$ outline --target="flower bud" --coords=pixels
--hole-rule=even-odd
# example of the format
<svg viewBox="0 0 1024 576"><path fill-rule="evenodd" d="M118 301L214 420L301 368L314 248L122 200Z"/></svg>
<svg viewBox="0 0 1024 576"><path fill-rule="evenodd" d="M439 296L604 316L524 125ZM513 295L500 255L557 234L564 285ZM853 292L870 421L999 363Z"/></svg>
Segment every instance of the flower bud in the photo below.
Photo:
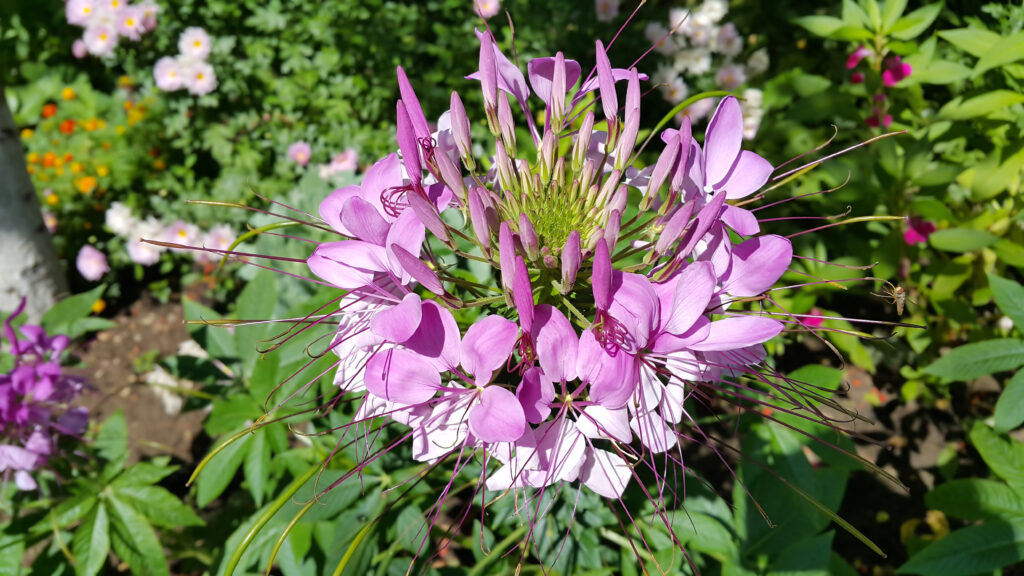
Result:
<svg viewBox="0 0 1024 576"><path fill-rule="evenodd" d="M588 111L583 120L575 140L572 153L573 170L578 171L582 168L586 160L595 120L593 111Z"/></svg>
<svg viewBox="0 0 1024 576"><path fill-rule="evenodd" d="M475 160L472 153L471 130L470 122L461 99L457 92L452 91L450 102L450 114L452 135L460 154L461 159L466 168L472 172L475 168Z"/></svg>
<svg viewBox="0 0 1024 576"><path fill-rule="evenodd" d="M519 232L520 238L529 258L533 260L537 258L539 249L539 239L533 226L529 219L525 213L521 213L519 219Z"/></svg>
<svg viewBox="0 0 1024 576"><path fill-rule="evenodd" d="M671 170L674 168L680 151L680 136L676 133L669 141L665 149L663 150L656 163L650 178L648 187L639 209L643 211L649 208L654 200L659 197L659 192L661 187L667 179Z"/></svg>
<svg viewBox="0 0 1024 576"><path fill-rule="evenodd" d="M498 96L498 123L502 139L509 151L512 157L517 157L517 152L515 130L514 120L506 92L500 92Z"/></svg>
<svg viewBox="0 0 1024 576"><path fill-rule="evenodd" d="M566 84L566 69L564 56L562 52L558 52L555 57L551 91L548 110L551 129L556 133L561 132L563 125L565 114Z"/></svg>
<svg viewBox="0 0 1024 576"><path fill-rule="evenodd" d="M569 235L561 254L561 294L568 294L572 290L582 259L582 253L580 247L580 235L577 230L573 230Z"/></svg>

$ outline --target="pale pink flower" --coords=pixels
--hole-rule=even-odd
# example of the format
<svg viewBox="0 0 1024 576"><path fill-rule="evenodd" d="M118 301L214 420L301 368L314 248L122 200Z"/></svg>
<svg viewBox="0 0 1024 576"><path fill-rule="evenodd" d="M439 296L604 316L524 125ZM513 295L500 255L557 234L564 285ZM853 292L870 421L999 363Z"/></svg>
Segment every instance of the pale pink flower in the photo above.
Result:
<svg viewBox="0 0 1024 576"><path fill-rule="evenodd" d="M206 95L213 91L217 86L217 78L213 67L208 63L204 61L192 61L187 63L183 66L184 72L184 85L191 94L198 96Z"/></svg>
<svg viewBox="0 0 1024 576"><path fill-rule="evenodd" d="M88 27L83 35L83 39L88 52L96 56L104 57L108 57L112 56L117 43L118 38L117 31L113 28L109 26L100 24Z"/></svg>
<svg viewBox="0 0 1024 576"><path fill-rule="evenodd" d="M76 39L72 45L72 53L76 59L80 59L84 58L88 53L88 48L84 40L80 39Z"/></svg>
<svg viewBox="0 0 1024 576"><path fill-rule="evenodd" d="M83 277L90 281L96 281L103 277L104 274L110 270L106 257L102 252L90 245L84 245L78 253L76 260L76 268Z"/></svg>
<svg viewBox="0 0 1024 576"><path fill-rule="evenodd" d="M44 224L48 232L52 234L55 233L58 227L58 221L55 215L47 210L42 213Z"/></svg>
<svg viewBox="0 0 1024 576"><path fill-rule="evenodd" d="M609 22L615 19L619 14L620 0L595 0L595 9L597 20L603 22Z"/></svg>
<svg viewBox="0 0 1024 576"><path fill-rule="evenodd" d="M236 234L232 228L225 224L212 227L203 237L202 246L209 249L224 251L229 250L236 238ZM222 258L222 253L202 251L198 250L193 252L194 259L198 262L213 262L218 261Z"/></svg>
<svg viewBox="0 0 1024 576"><path fill-rule="evenodd" d="M164 228L161 222L151 216L144 221L137 221L127 240L127 250L129 257L133 262L145 266L152 265L159 261L161 255L166 249L161 246L141 242L141 239L163 239Z"/></svg>
<svg viewBox="0 0 1024 576"><path fill-rule="evenodd" d="M197 60L204 60L209 56L212 46L211 39L205 30L199 27L188 27L182 34L179 40L179 50L181 54L189 58Z"/></svg>
<svg viewBox="0 0 1024 576"><path fill-rule="evenodd" d="M105 224L114 234L124 237L130 236L138 224L129 207L122 203L114 201L110 206L105 213Z"/></svg>
<svg viewBox="0 0 1024 576"><path fill-rule="evenodd" d="M145 31L150 31L156 28L157 22L157 16L160 11L160 6L151 0L146 0L136 5L142 12L142 20Z"/></svg>
<svg viewBox="0 0 1024 576"><path fill-rule="evenodd" d="M85 27L94 15L96 11L96 0L69 0L65 7L66 19L69 24Z"/></svg>
<svg viewBox="0 0 1024 576"><path fill-rule="evenodd" d="M739 86L746 82L746 76L742 67L737 65L728 65L720 68L716 75L716 83L723 89L729 91L736 89Z"/></svg>
<svg viewBox="0 0 1024 576"><path fill-rule="evenodd" d="M304 141L298 141L291 144L287 150L287 154L289 158L301 166L306 166L310 160L311 154L311 148L310 144Z"/></svg>
<svg viewBox="0 0 1024 576"><path fill-rule="evenodd" d="M143 23L143 12L138 6L127 6L117 13L117 29L121 35L128 38L133 41L138 41L146 30Z"/></svg>
<svg viewBox="0 0 1024 576"><path fill-rule="evenodd" d="M488 19L498 14L500 10L500 0L474 0L474 5L475 9L483 18Z"/></svg>
<svg viewBox="0 0 1024 576"><path fill-rule="evenodd" d="M199 239L200 231L198 227L192 224L187 223L182 220L178 220L164 229L160 239L166 242L190 246L195 245ZM184 250L172 248L172 250L177 251Z"/></svg>
<svg viewBox="0 0 1024 576"><path fill-rule="evenodd" d="M160 90L169 92L178 90L184 87L185 77L181 64L177 58L165 56L158 60L154 68L154 78L157 86Z"/></svg>

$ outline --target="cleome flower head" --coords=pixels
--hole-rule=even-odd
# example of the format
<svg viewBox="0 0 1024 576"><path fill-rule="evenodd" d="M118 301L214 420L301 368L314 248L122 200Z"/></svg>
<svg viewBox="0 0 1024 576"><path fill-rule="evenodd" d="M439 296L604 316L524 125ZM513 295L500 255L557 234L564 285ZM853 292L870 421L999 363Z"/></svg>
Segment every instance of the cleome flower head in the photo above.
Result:
<svg viewBox="0 0 1024 576"><path fill-rule="evenodd" d="M317 282L338 288L338 310L301 319L301 333L314 326L329 327L329 349L338 356L333 377L340 394L358 403L354 417L340 428L370 444L391 424L403 431L368 460L408 440L412 458L433 468L449 464L453 476L473 469L482 506L514 493L517 509L533 527L542 512L544 491L568 485L620 503L631 485L661 506L681 492L673 466L684 474L682 447L700 443L718 449L692 412L719 400L759 414L767 405L799 418L825 420L801 387L771 369L764 344L786 330L821 329L820 314L791 315L776 304L771 293L795 257L788 237L763 232L752 204L776 171L764 157L743 148L744 120L740 101L730 95L719 102L701 142L692 134L690 120L641 142L641 96L647 76L634 68L612 68L604 43L596 42L596 63L588 68L562 54L530 60L524 70L504 55L489 32L479 33L479 69L467 77L479 81L493 146L480 158L461 95L452 92L449 109L431 124L403 68L397 70L401 98L396 102L397 151L371 165L360 184L338 189L320 204L317 227L338 237L318 244L305 263ZM661 147L646 166L638 162L649 143ZM443 494L432 509L432 527L446 498Z"/></svg>

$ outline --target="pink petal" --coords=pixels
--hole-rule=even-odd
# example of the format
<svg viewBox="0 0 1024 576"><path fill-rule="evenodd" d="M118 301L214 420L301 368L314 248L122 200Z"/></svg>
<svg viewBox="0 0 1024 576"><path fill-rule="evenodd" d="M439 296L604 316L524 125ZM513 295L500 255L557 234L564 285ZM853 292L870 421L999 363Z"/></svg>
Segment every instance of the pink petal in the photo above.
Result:
<svg viewBox="0 0 1024 576"><path fill-rule="evenodd" d="M391 187L401 186L403 182L401 171L401 164L397 154L392 153L378 161L367 171L361 186L361 194L362 198L377 208L382 217L391 220L384 210L381 200L381 194Z"/></svg>
<svg viewBox="0 0 1024 576"><path fill-rule="evenodd" d="M756 296L771 288L781 277L791 263L793 252L792 243L785 237L774 235L767 235L749 239L732 247L731 268L723 282L723 290L732 296L747 297Z"/></svg>
<svg viewBox="0 0 1024 576"><path fill-rule="evenodd" d="M733 230L742 236L753 236L760 232L759 222L754 214L748 210L730 205L725 205L721 217L723 222Z"/></svg>
<svg viewBox="0 0 1024 576"><path fill-rule="evenodd" d="M514 394L503 387L492 385L485 388L479 392L479 399L469 411L469 428L475 436L486 443L503 442L512 442L519 439L523 435L526 425L526 420L523 408Z"/></svg>
<svg viewBox="0 0 1024 576"><path fill-rule="evenodd" d="M629 414L626 408L609 409L599 405L591 405L583 408L577 420L577 427L580 432L591 439L614 439L627 444L633 439L629 424Z"/></svg>
<svg viewBox="0 0 1024 576"><path fill-rule="evenodd" d="M430 400L441 386L440 375L432 364L412 351L401 349L392 349L375 353L366 364L364 382L368 391L379 398L407 405L419 404Z"/></svg>
<svg viewBox="0 0 1024 576"><path fill-rule="evenodd" d="M765 342L779 334L784 327L782 323L769 318L753 316L737 316L711 322L710 327L710 332L707 338L701 342L691 345L690 349L697 351L723 351L741 348Z"/></svg>
<svg viewBox="0 0 1024 576"><path fill-rule="evenodd" d="M422 177L422 168L416 132L403 101L399 100L396 105L397 115L396 131L398 144L407 173L412 180L418 182Z"/></svg>
<svg viewBox="0 0 1024 576"><path fill-rule="evenodd" d="M426 119L415 92L404 71L401 66L397 66L397 75L401 98L404 104L417 137L428 137L431 133Z"/></svg>
<svg viewBox="0 0 1024 576"><path fill-rule="evenodd" d="M665 299L662 299L662 331L674 334L682 334L690 329L698 318L702 316L706 309L716 286L717 280L714 275L712 266L705 262L695 262L683 270L677 277L673 283L675 287L671 294L671 298L666 307Z"/></svg>
<svg viewBox="0 0 1024 576"><path fill-rule="evenodd" d="M533 325L535 310L532 289L528 269L523 258L517 255L516 260L513 284L512 288L513 294L513 300L519 316L520 323L524 333L530 333Z"/></svg>
<svg viewBox="0 0 1024 576"><path fill-rule="evenodd" d="M660 316L660 308L657 294L648 279L642 275L615 271L613 275L613 292L608 312L624 328L628 335L628 340L619 344L624 351L632 353L647 346L651 333L655 331L658 325Z"/></svg>
<svg viewBox="0 0 1024 576"><path fill-rule="evenodd" d="M478 385L485 385L489 382L494 371L505 364L511 354L519 333L518 326L513 322L498 315L490 315L474 322L466 332L461 345L461 363L464 369L474 376Z"/></svg>
<svg viewBox="0 0 1024 576"><path fill-rule="evenodd" d="M586 449L586 441L576 428L575 423L564 418L546 422L535 428L534 435L537 439L537 449L540 471L530 474L529 483L534 486L539 487L561 481L573 481L577 479L585 457Z"/></svg>
<svg viewBox="0 0 1024 576"><path fill-rule="evenodd" d="M551 411L551 405L555 396L555 389L549 378L543 376L539 368L534 367L529 369L523 374L523 378L515 394L523 409L527 421L533 424L539 424L547 419Z"/></svg>
<svg viewBox="0 0 1024 576"><path fill-rule="evenodd" d="M458 326L452 313L435 302L427 300L422 303L420 323L416 331L403 345L418 354L432 364L441 372L455 369L460 364L460 334Z"/></svg>
<svg viewBox="0 0 1024 576"><path fill-rule="evenodd" d="M421 320L421 299L416 293L408 293L399 304L376 313L370 321L370 328L373 333L391 343L402 343L409 339L417 329Z"/></svg>
<svg viewBox="0 0 1024 576"><path fill-rule="evenodd" d="M346 203L341 214L341 222L346 229L350 231L348 235L363 241L382 246L384 246L390 226L380 215L374 206L360 197L354 195Z"/></svg>
<svg viewBox="0 0 1024 576"><path fill-rule="evenodd" d="M604 238L600 238L597 243L593 257L592 274L591 281L595 304L598 310L607 310L611 301L612 279L612 266L608 246Z"/></svg>
<svg viewBox="0 0 1024 576"><path fill-rule="evenodd" d="M742 112L737 99L733 96L728 96L720 102L708 126L704 145L705 165L705 182L714 186L717 192L720 188L716 185L723 181L734 165L741 150L743 130Z"/></svg>
<svg viewBox="0 0 1024 576"><path fill-rule="evenodd" d="M577 378L576 364L579 339L570 322L561 311L548 304L537 305L534 314L533 330L531 334L540 365L547 377L556 382L571 382Z"/></svg>
<svg viewBox="0 0 1024 576"><path fill-rule="evenodd" d="M643 445L656 455L665 452L677 444L678 440L677 432L666 424L659 414L655 411L638 413L631 423L631 428Z"/></svg>
<svg viewBox="0 0 1024 576"><path fill-rule="evenodd" d="M725 190L728 199L738 199L746 197L760 189L768 180L774 169L769 162L754 152L745 150L740 153L737 161L723 182L714 185L715 190Z"/></svg>
<svg viewBox="0 0 1024 576"><path fill-rule="evenodd" d="M620 498L626 487L632 475L632 468L620 457L607 451L599 449L590 449L581 469L580 478L584 485L596 493L606 498Z"/></svg>
<svg viewBox="0 0 1024 576"><path fill-rule="evenodd" d="M342 214L344 206L350 198L358 196L361 192L360 186L352 185L333 192L319 204L319 213L322 219L332 228L338 232L346 236L354 236L342 222Z"/></svg>
<svg viewBox="0 0 1024 576"><path fill-rule="evenodd" d="M533 58L528 64L527 68L529 80L534 92L545 104L549 104L556 59L552 57ZM564 61L565 67L565 89L571 89L581 77L581 67L578 61L567 59Z"/></svg>
<svg viewBox="0 0 1024 576"><path fill-rule="evenodd" d="M616 350L613 356L596 340L591 330L585 330L580 338L577 361L577 371L581 380L589 383L589 393L591 400L607 408L618 408L624 405L632 395L638 382L634 357L621 350Z"/></svg>
<svg viewBox="0 0 1024 576"><path fill-rule="evenodd" d="M403 271L401 278L410 277L431 292L443 297L446 293L438 276L430 267L397 244L393 244L389 250L392 264Z"/></svg>

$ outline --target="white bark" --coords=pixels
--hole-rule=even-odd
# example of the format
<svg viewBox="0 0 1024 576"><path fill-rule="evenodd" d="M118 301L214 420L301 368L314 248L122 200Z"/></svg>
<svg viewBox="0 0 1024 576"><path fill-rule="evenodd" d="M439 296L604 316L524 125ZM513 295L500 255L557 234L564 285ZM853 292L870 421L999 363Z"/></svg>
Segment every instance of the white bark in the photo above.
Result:
<svg viewBox="0 0 1024 576"><path fill-rule="evenodd" d="M0 310L10 312L15 309L23 297L27 297L27 313L30 320L38 320L53 304L60 297L67 293L66 279L57 258L51 237L43 223L40 206L25 164L24 153L18 132L4 96L3 86L0 86Z"/></svg>

